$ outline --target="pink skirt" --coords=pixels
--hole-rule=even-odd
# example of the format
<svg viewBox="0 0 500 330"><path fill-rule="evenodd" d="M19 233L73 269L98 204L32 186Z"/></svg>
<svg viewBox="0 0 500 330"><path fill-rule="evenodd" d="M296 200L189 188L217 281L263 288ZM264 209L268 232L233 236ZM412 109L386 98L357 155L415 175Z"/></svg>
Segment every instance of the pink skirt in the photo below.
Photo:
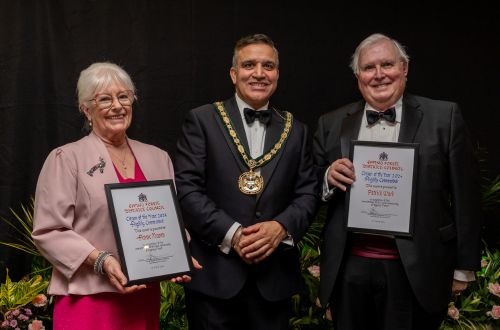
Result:
<svg viewBox="0 0 500 330"><path fill-rule="evenodd" d="M61 296L57 296L55 300L53 319L53 330L86 330L90 329L97 330L109 330L113 329L122 330L128 329L133 330L152 330L159 329L160 299L160 286L158 282L147 284L147 288L131 294L109 293L101 293L84 296L77 295Z"/></svg>

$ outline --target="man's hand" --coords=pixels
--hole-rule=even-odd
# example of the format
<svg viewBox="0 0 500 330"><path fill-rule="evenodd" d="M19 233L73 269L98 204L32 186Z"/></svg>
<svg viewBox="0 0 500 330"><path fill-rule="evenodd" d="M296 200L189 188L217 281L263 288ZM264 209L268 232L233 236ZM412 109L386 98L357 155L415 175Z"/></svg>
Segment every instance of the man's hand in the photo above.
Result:
<svg viewBox="0 0 500 330"><path fill-rule="evenodd" d="M342 190L342 191L346 191L347 185L351 185L355 179L354 167L351 161L346 158L336 160L330 165L327 176L327 180L329 185L334 186Z"/></svg>
<svg viewBox="0 0 500 330"><path fill-rule="evenodd" d="M455 295L460 295L462 291L464 291L468 286L468 282L456 280L454 278L452 285L452 295L457 296Z"/></svg>
<svg viewBox="0 0 500 330"><path fill-rule="evenodd" d="M250 264L252 263L252 261L246 258L242 252L240 246L239 247L240 240L242 236L243 228L241 227L239 228L238 228L233 237L232 240L231 244L234 250L240 257L245 263Z"/></svg>
<svg viewBox="0 0 500 330"><path fill-rule="evenodd" d="M183 276L180 276L173 278L170 279L170 282L177 283L186 283L191 282L192 279L191 276L185 275L181 275ZM199 263L193 256L192 258L192 262L195 269L199 270L203 268Z"/></svg>
<svg viewBox="0 0 500 330"><path fill-rule="evenodd" d="M269 221L261 222L245 228L242 230L242 234L238 246L244 258L252 263L258 263L270 256L286 236L286 229L278 222L270 219Z"/></svg>

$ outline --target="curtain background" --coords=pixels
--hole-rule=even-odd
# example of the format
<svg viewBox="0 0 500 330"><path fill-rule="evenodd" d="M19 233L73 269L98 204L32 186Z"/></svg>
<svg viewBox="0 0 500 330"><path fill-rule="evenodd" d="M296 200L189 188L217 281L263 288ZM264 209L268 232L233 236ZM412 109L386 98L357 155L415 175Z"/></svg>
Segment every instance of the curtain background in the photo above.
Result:
<svg viewBox="0 0 500 330"><path fill-rule="evenodd" d="M290 111L314 132L318 116L360 98L355 78L347 65L357 44L371 33L380 32L396 38L406 47L411 58L407 90L414 94L458 102L474 136L483 150L483 177L492 178L500 173L500 159L497 133L500 120L498 101L499 49L499 11L481 2L456 3L452 8L436 2L432 5L383 1L364 4L312 1L294 5L289 1L264 1L74 0L0 0L0 217L12 219L9 209L19 210L20 203L26 204L34 194L38 174L45 159L51 149L80 138L83 118L78 112L75 89L79 72L95 61L112 61L122 66L132 77L138 89L139 107L134 110L133 124L129 131L131 137L167 150L175 159L175 145L185 113L193 107L230 97L235 92L228 75L235 40L247 34L266 33L276 42L280 55L280 77L278 89L272 101L279 108ZM17 279L30 270L29 257L0 245L0 281L4 276L5 268L9 267L11 277ZM498 223L499 213L497 209L487 223L485 234L498 239L500 232ZM12 240L13 231L0 221L0 241Z"/></svg>

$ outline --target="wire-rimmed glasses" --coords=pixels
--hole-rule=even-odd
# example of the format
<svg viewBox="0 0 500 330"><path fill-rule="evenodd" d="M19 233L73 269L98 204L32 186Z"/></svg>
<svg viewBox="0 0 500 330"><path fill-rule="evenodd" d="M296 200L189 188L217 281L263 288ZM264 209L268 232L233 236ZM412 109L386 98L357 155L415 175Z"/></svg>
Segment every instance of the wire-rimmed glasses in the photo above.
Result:
<svg viewBox="0 0 500 330"><path fill-rule="evenodd" d="M108 94L97 94L94 98L88 101L94 101L99 108L104 110L112 107L113 103L115 97L122 106L130 106L134 102L135 96L134 92L130 90L119 91L115 96Z"/></svg>

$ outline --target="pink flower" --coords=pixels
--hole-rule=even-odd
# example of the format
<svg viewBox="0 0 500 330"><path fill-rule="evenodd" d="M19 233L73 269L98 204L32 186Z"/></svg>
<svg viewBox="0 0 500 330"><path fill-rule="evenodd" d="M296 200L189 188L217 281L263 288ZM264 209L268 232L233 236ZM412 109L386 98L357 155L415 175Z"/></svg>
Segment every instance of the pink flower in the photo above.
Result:
<svg viewBox="0 0 500 330"><path fill-rule="evenodd" d="M18 316L18 320L22 321L26 321L30 319L29 318L27 315L21 314Z"/></svg>
<svg viewBox="0 0 500 330"><path fill-rule="evenodd" d="M13 311L12 310L12 314L15 316L18 316L20 313L21 312L17 309Z"/></svg>
<svg viewBox="0 0 500 330"><path fill-rule="evenodd" d="M8 311L4 314L5 319L7 320L11 320L13 318L12 311L10 310Z"/></svg>
<svg viewBox="0 0 500 330"><path fill-rule="evenodd" d="M320 277L320 266L316 265L311 265L313 266L308 267L308 270L313 277L318 278Z"/></svg>
<svg viewBox="0 0 500 330"><path fill-rule="evenodd" d="M45 328L42 321L40 320L34 320L28 327L29 330L45 330Z"/></svg>
<svg viewBox="0 0 500 330"><path fill-rule="evenodd" d="M454 305L450 305L448 309L448 316L453 319L456 320L458 320L460 315L459 311Z"/></svg>
<svg viewBox="0 0 500 330"><path fill-rule="evenodd" d="M484 259L482 259L481 262L481 266L482 268L486 268L488 265L488 261Z"/></svg>
<svg viewBox="0 0 500 330"><path fill-rule="evenodd" d="M31 316L32 314L32 313L31 309L27 308L26 309L25 307L24 312L27 316Z"/></svg>
<svg viewBox="0 0 500 330"><path fill-rule="evenodd" d="M2 329L3 328L6 328L10 326L10 324L9 320L4 320L1 324Z"/></svg>
<svg viewBox="0 0 500 330"><path fill-rule="evenodd" d="M487 312L486 314L490 316L494 319L500 319L500 306L494 305L492 308L492 310Z"/></svg>
<svg viewBox="0 0 500 330"><path fill-rule="evenodd" d="M42 307L46 305L47 303L47 297L43 294L39 294L33 299L32 304L36 307Z"/></svg>
<svg viewBox="0 0 500 330"><path fill-rule="evenodd" d="M488 286L489 291L494 295L500 297L500 285L497 283L489 283Z"/></svg>
<svg viewBox="0 0 500 330"><path fill-rule="evenodd" d="M17 327L18 322L16 322L18 321L14 319L10 321L10 326L13 328Z"/></svg>

